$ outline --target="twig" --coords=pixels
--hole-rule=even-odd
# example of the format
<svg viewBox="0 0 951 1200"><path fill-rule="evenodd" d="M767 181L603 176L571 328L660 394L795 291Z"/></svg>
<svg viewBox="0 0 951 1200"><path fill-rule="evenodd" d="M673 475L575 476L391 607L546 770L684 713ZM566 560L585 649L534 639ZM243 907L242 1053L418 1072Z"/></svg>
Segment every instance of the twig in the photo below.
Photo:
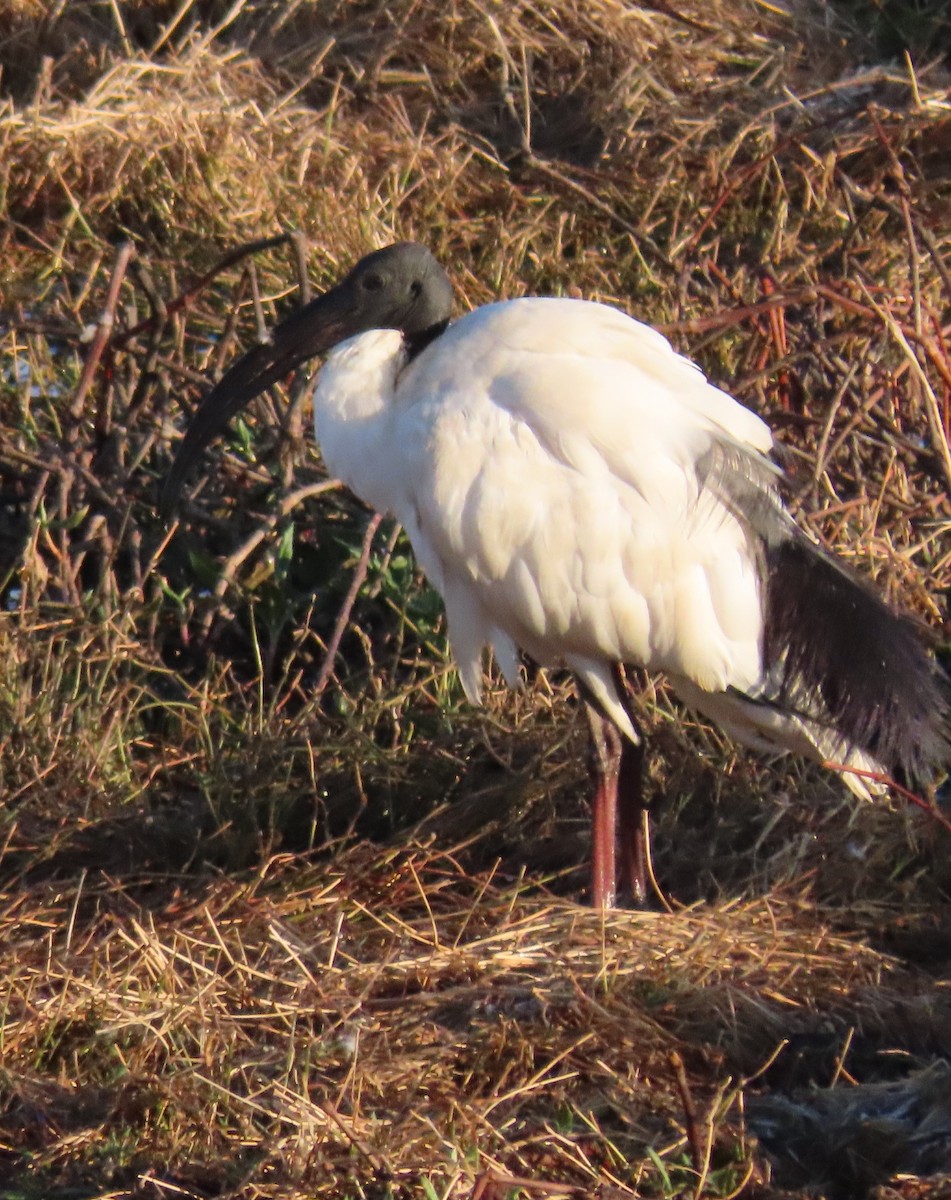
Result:
<svg viewBox="0 0 951 1200"><path fill-rule="evenodd" d="M349 588L339 612L317 679L313 692L313 698L317 699L325 689L332 673L335 659L344 633L349 622L356 599L368 571L373 539L382 519L381 513L374 513L369 520L365 533L360 557L354 572Z"/></svg>
<svg viewBox="0 0 951 1200"><path fill-rule="evenodd" d="M263 310L258 282L256 267L253 258L247 266L257 330L257 339L260 344L265 344L268 340L268 332Z"/></svg>
<svg viewBox="0 0 951 1200"><path fill-rule="evenodd" d="M709 212L695 232L688 237L672 251L671 257L676 260L683 251L689 256L695 250L704 234L714 223L720 211L733 195L741 189L773 161L779 151L793 141L791 135L781 139L767 152L742 169L736 177L728 182L712 205Z"/></svg>
<svg viewBox="0 0 951 1200"><path fill-rule="evenodd" d="M90 387L103 352L110 338L115 320L115 311L121 286L131 259L135 252L132 242L126 241L120 244L117 251L105 304L97 326L96 331L85 360L82 373L70 409L70 415L76 421L81 416L85 399Z"/></svg>
<svg viewBox="0 0 951 1200"><path fill-rule="evenodd" d="M854 775L888 787L910 803L923 810L947 832L951 833L951 821L947 818L932 804L919 795L904 787L884 772L878 772L824 759L822 764L826 769Z"/></svg>
<svg viewBox="0 0 951 1200"><path fill-rule="evenodd" d="M188 307L196 296L221 273L246 257L288 242L293 242L294 235L288 232L253 241L237 247L225 255L211 268L170 301L166 307L165 317L175 315ZM132 340L144 333L150 331L156 319L154 315L144 319L114 339L113 346L117 349L122 349Z"/></svg>
<svg viewBox="0 0 951 1200"><path fill-rule="evenodd" d="M573 191L602 213L630 236L638 249L647 248L658 262L668 268L672 268L672 261L651 236L626 219L615 209L591 190L537 156L534 152L530 151L526 153L526 165Z"/></svg>
<svg viewBox="0 0 951 1200"><path fill-rule="evenodd" d="M669 1053L669 1061L672 1068L685 1119L685 1132L693 1166L698 1178L695 1196L700 1197L705 1182L709 1155L704 1152L699 1131L696 1106L688 1082L682 1058L678 1051L674 1050Z"/></svg>
<svg viewBox="0 0 951 1200"><path fill-rule="evenodd" d="M879 193L871 194L857 184L839 166L835 173L847 192L864 203L879 207L900 219L904 219L902 209L885 195ZM951 299L951 274L941 254L936 240L927 227L921 221L914 219L914 230L925 246L941 279L949 299Z"/></svg>
<svg viewBox="0 0 951 1200"><path fill-rule="evenodd" d="M788 342L785 323L785 306L777 306L770 309L768 314L770 338L773 344L774 351L780 363L777 375L777 387L780 404L783 410L788 412L791 405L791 380L789 368L784 365L788 354ZM760 276L761 287L767 299L775 294L778 286L769 272L763 270Z"/></svg>
<svg viewBox="0 0 951 1200"><path fill-rule="evenodd" d="M769 319L772 310L815 301L819 289L811 286L790 291L774 292L765 300L749 305L740 305L721 310L709 316L670 322L658 322L654 328L665 334L684 332L701 334L721 330L764 315ZM764 332L759 324L759 332Z"/></svg>
<svg viewBox="0 0 951 1200"><path fill-rule="evenodd" d="M835 1087L841 1077L845 1075L848 1081L854 1085L855 1081L845 1068L845 1062L852 1044L856 1030L854 1026L849 1028L841 1048L838 1053L829 1087Z"/></svg>
<svg viewBox="0 0 951 1200"><path fill-rule="evenodd" d="M218 579L215 585L214 592L216 599L222 599L234 580L235 573L240 566L265 538L299 503L328 491L334 490L340 486L339 480L331 479L300 487L282 499L276 511L272 512L235 550L224 562ZM202 627L202 635L207 634L214 614L208 613Z"/></svg>
<svg viewBox="0 0 951 1200"><path fill-rule="evenodd" d="M298 284L302 305L309 303L312 297L312 291L307 268L307 241L305 235L299 231L291 231L288 236L294 251L295 263L298 279Z"/></svg>
<svg viewBox="0 0 951 1200"><path fill-rule="evenodd" d="M250 272L244 271L233 295L224 327L217 344L213 360L213 374L216 379L223 373L226 362L232 353L238 326L240 307L244 300L251 278ZM199 372L199 384L204 392L208 385L208 375ZM265 335L261 329L261 323L258 317L259 301L255 305L256 317L259 321L259 340L263 342Z"/></svg>
<svg viewBox="0 0 951 1200"><path fill-rule="evenodd" d="M845 396L853 381L859 369L859 364L856 360L849 364L845 374L842 378L830 404L819 440L816 448L813 475L813 484L817 484L825 470L827 465L829 444L836 419Z"/></svg>
<svg viewBox="0 0 951 1200"><path fill-rule="evenodd" d="M641 831L645 872L652 891L664 910L669 914L673 914L674 909L660 885L655 873L653 862L650 816L648 810L644 809L641 814L642 827Z"/></svg>
<svg viewBox="0 0 951 1200"><path fill-rule="evenodd" d="M918 380L925 403L925 409L934 442L934 449L942 463L948 486L951 488L951 446L943 426L941 406L918 358L911 346L904 330L886 308L877 304L864 286L860 284L871 306L904 352L912 372ZM924 338L918 337L919 344L924 344Z"/></svg>
<svg viewBox="0 0 951 1200"><path fill-rule="evenodd" d="M475 1181L470 1200L500 1200L515 1189L538 1192L548 1195L564 1195L574 1197L590 1197L589 1188L566 1183L538 1180L520 1176L502 1175L490 1169L481 1173Z"/></svg>
<svg viewBox="0 0 951 1200"><path fill-rule="evenodd" d="M871 307L842 295L828 285L816 284L814 290L816 295L824 297L845 310L868 320L878 317L883 320L882 308L873 302ZM926 353L945 383L951 388L951 364L946 362L926 334L919 335L914 329L904 329L904 335L909 341L918 343ZM870 295L865 288L866 296Z"/></svg>

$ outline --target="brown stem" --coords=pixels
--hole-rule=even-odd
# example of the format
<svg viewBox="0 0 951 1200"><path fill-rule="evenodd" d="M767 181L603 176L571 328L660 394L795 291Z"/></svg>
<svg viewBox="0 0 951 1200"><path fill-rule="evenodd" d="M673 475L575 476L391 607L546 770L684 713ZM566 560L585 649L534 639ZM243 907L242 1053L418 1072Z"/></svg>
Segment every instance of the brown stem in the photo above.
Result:
<svg viewBox="0 0 951 1200"><path fill-rule="evenodd" d="M84 363L83 370L70 409L70 415L77 420L81 416L85 399L90 387L103 352L110 338L115 320L115 311L121 286L131 259L135 252L133 244L127 241L120 244L117 251L105 304Z"/></svg>
<svg viewBox="0 0 951 1200"><path fill-rule="evenodd" d="M313 694L315 699L319 697L325 689L332 673L335 659L344 633L349 622L356 599L368 571L373 539L382 519L380 514L374 513L367 524L360 556L347 593L342 604L318 675Z"/></svg>

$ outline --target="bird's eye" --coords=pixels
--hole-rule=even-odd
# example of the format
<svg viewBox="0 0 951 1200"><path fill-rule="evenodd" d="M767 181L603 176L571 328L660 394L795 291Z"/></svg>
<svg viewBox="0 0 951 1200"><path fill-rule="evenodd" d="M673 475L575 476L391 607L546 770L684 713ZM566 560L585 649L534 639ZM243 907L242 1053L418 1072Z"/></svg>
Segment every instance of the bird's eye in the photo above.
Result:
<svg viewBox="0 0 951 1200"><path fill-rule="evenodd" d="M422 281L416 280L410 284L410 293L414 298L419 297L423 289Z"/></svg>
<svg viewBox="0 0 951 1200"><path fill-rule="evenodd" d="M371 291L378 291L382 289L384 285L384 279L378 274L372 273L363 277L362 284L364 290Z"/></svg>

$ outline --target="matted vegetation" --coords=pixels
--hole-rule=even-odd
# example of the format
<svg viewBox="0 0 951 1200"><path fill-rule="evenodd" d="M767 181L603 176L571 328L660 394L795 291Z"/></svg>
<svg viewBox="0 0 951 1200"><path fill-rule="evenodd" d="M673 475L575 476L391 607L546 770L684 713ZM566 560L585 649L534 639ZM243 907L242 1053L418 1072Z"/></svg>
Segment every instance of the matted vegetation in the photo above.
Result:
<svg viewBox="0 0 951 1200"><path fill-rule="evenodd" d="M0 742L0 970L0 1195L11 1197L648 1195L781 1196L783 1186L851 1197L878 1183L921 1195L911 1175L951 1172L951 1132L940 1056L951 1054L948 834L931 815L900 803L858 806L834 776L798 762L762 763L676 709L659 680L643 697L655 735L656 871L676 911L602 916L580 907L586 857L585 731L566 681L538 675L519 696L492 686L484 711L468 708L449 664L439 599L419 580L403 536L384 524L352 610L347 601L369 514L325 477L310 436L304 381L257 405L212 454L171 533L154 512L161 480L206 379L296 299L307 273L321 287L368 248L404 236L428 242L452 274L461 308L521 293L575 293L608 300L661 327L716 380L770 419L790 453L791 499L805 525L931 628L938 653L948 654L951 576L949 276L951 105L947 23L941 4L587 0L356 3L36 5L20 0L0 11Z"/></svg>

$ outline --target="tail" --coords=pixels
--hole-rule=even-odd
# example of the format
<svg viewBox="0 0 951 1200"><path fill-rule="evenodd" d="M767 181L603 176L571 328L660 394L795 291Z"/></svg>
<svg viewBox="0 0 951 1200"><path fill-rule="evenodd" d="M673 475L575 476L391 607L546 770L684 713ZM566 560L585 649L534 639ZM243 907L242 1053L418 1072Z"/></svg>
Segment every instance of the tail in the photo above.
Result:
<svg viewBox="0 0 951 1200"><path fill-rule="evenodd" d="M768 672L776 672L781 680L778 701L832 728L844 743L866 752L900 782L915 787L930 783L951 764L951 681L928 654L911 620L895 614L869 587L805 537L795 535L770 545L766 553L766 621L764 639L764 664Z"/></svg>

